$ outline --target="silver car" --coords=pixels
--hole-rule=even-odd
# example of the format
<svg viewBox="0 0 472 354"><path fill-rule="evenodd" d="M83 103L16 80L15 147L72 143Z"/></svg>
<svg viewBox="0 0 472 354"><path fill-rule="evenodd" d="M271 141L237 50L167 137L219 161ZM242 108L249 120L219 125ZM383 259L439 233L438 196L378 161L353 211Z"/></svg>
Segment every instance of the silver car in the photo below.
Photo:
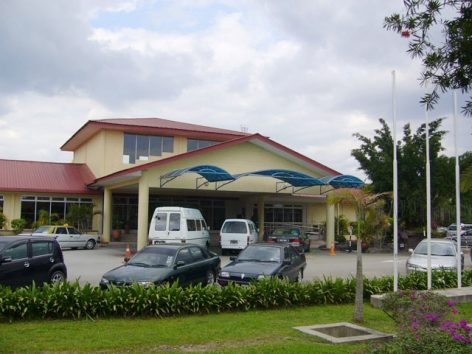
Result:
<svg viewBox="0 0 472 354"><path fill-rule="evenodd" d="M97 236L82 233L75 228L67 225L61 225L57 226L53 225L40 226L40 227L33 231L32 236L50 236L55 238L58 242L62 248L81 248L90 250L95 248L98 241Z"/></svg>
<svg viewBox="0 0 472 354"><path fill-rule="evenodd" d="M431 239L431 270L447 270L456 271L457 267L457 261L456 257L457 253L457 245L454 241L443 239ZM425 272L427 271L427 264L428 244L427 240L422 240L414 250L409 250L411 254L406 263L406 269L407 273L416 271ZM464 257L461 251L461 259L462 271L464 268Z"/></svg>

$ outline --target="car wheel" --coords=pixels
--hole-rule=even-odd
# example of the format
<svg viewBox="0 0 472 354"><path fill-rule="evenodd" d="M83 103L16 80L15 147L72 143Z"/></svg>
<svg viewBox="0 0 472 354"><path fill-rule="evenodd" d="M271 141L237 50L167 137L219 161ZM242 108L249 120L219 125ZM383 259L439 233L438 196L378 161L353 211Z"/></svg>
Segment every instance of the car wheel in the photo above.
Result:
<svg viewBox="0 0 472 354"><path fill-rule="evenodd" d="M298 272L296 279L296 282L301 282L303 278L303 271L300 269Z"/></svg>
<svg viewBox="0 0 472 354"><path fill-rule="evenodd" d="M209 285L214 284L216 280L215 274L212 270L208 270L206 274L206 284Z"/></svg>
<svg viewBox="0 0 472 354"><path fill-rule="evenodd" d="M88 240L85 245L85 249L91 250L94 249L96 244L94 240L90 239L92 240Z"/></svg>
<svg viewBox="0 0 472 354"><path fill-rule="evenodd" d="M57 283L62 283L64 282L66 278L64 272L60 271L61 270L57 270L53 272L50 277L50 283L54 284Z"/></svg>

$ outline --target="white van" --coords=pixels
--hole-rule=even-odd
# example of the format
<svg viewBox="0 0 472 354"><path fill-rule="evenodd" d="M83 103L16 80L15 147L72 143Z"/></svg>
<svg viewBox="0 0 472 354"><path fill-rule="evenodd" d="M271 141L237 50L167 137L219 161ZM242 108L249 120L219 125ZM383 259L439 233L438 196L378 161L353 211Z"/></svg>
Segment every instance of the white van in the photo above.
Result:
<svg viewBox="0 0 472 354"><path fill-rule="evenodd" d="M154 212L150 223L149 236L149 244L172 243L191 243L200 245L204 247L208 247L210 238L207 225L200 211L196 209L177 207L157 207Z"/></svg>
<svg viewBox="0 0 472 354"><path fill-rule="evenodd" d="M220 241L222 252L223 253L228 250L242 250L249 244L257 242L258 237L256 228L255 224L251 220L245 219L226 219L224 222L220 232Z"/></svg>

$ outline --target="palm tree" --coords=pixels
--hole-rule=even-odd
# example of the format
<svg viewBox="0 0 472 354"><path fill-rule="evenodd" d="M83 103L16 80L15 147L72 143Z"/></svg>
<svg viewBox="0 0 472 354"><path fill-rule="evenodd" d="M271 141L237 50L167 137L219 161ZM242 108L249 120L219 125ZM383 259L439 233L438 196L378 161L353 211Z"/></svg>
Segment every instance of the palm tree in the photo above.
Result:
<svg viewBox="0 0 472 354"><path fill-rule="evenodd" d="M357 249L355 305L353 318L355 322L363 323L363 279L362 250L361 243L369 240L375 233L385 229L389 226L388 219L383 211L383 207L385 203L381 198L391 193L371 194L363 189L343 188L332 190L327 197L327 204L336 204L341 203L353 205L356 209L357 227Z"/></svg>

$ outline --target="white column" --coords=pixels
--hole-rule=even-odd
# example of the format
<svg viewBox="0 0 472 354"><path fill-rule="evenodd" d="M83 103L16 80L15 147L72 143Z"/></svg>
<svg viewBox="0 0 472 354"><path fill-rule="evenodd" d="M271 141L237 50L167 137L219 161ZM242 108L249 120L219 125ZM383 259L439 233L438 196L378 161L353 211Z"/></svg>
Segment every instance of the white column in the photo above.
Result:
<svg viewBox="0 0 472 354"><path fill-rule="evenodd" d="M104 189L103 204L104 202L103 209L103 215L102 219L103 223L103 231L101 237L101 243L109 243L110 241L111 230L112 214L112 193L109 187L105 187Z"/></svg>
<svg viewBox="0 0 472 354"><path fill-rule="evenodd" d="M326 247L329 248L334 241L335 237L335 208L334 204L327 204L326 208Z"/></svg>
<svg viewBox="0 0 472 354"><path fill-rule="evenodd" d="M258 209L258 223L259 231L258 240L261 241L263 240L264 230L264 221L265 223L264 216L265 211L264 200L264 196L260 195L258 199L258 205L257 203Z"/></svg>
<svg viewBox="0 0 472 354"><path fill-rule="evenodd" d="M139 181L138 211L138 218L137 241L137 250L140 250L148 244L148 221L149 199L149 185L145 174L144 172Z"/></svg>

